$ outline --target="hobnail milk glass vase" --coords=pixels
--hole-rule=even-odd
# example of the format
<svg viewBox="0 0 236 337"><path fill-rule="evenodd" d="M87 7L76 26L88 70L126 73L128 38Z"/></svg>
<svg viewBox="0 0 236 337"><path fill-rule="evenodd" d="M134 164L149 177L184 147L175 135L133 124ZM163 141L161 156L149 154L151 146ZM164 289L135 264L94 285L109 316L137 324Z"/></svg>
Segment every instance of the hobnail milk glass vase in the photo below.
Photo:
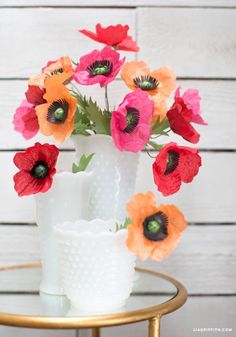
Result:
<svg viewBox="0 0 236 337"><path fill-rule="evenodd" d="M78 163L83 154L90 155L88 154L95 153L86 171L94 171L94 175L91 187L91 195L89 203L89 213L90 219L98 218L106 220L113 218L118 219L123 222L126 216L125 209L126 202L130 199L134 192L139 158L139 154L130 152L123 152L118 150L114 145L112 137L107 135L93 135L89 136L72 136L76 151L76 159Z"/></svg>
<svg viewBox="0 0 236 337"><path fill-rule="evenodd" d="M74 174L70 172L63 172L55 174L52 186L46 193L40 193L35 196L36 202L36 219L39 229L42 272L40 290L41 291L48 294L59 295L63 294L58 266L58 260L56 254L56 247L53 229L55 225L67 221L75 221L79 219L87 219L87 208L89 197L89 189L90 189L92 173L81 172Z"/></svg>
<svg viewBox="0 0 236 337"><path fill-rule="evenodd" d="M129 252L125 242L127 238L127 228L115 232L115 220L106 220L95 219L91 221L80 220L76 222L68 222L58 225L54 228L57 243L58 253L63 287L66 295L70 300L72 306L78 309L80 313L99 313L117 309L124 305L131 292L133 283L135 260L135 255Z"/></svg>

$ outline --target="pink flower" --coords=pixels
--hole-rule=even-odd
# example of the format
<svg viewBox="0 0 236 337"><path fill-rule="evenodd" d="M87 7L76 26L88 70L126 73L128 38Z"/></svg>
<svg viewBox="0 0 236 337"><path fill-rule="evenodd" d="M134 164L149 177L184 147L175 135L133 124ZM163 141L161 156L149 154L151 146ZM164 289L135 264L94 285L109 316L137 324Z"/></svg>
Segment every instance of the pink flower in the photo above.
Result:
<svg viewBox="0 0 236 337"><path fill-rule="evenodd" d="M123 101L119 106L117 110L112 113L111 124L111 131L114 142L116 146L120 151L124 151L137 152L143 149L145 145L149 140L151 132L151 127L150 123L153 116L154 110L154 106L153 101L149 99L148 94L140 89L138 89L133 92L126 95Z"/></svg>
<svg viewBox="0 0 236 337"><path fill-rule="evenodd" d="M34 105L33 105L26 100L23 100L20 106L17 108L13 119L14 129L22 134L25 139L27 140L35 136L39 130L39 126L37 117Z"/></svg>
<svg viewBox="0 0 236 337"><path fill-rule="evenodd" d="M180 95L180 87L178 87L175 93L175 100L179 99L177 98L182 98L183 101L186 106L192 113L191 120L188 121L191 122L203 125L207 125L207 123L203 120L201 116L200 105L201 98L197 89L190 89L186 90L182 97Z"/></svg>
<svg viewBox="0 0 236 337"><path fill-rule="evenodd" d="M109 46L105 46L101 51L97 50L93 50L92 52L81 57L78 65L75 70L74 78L79 84L86 85L92 85L98 83L100 84L100 87L104 87L113 80L117 75L125 61L125 58L120 60L120 54L114 50Z"/></svg>

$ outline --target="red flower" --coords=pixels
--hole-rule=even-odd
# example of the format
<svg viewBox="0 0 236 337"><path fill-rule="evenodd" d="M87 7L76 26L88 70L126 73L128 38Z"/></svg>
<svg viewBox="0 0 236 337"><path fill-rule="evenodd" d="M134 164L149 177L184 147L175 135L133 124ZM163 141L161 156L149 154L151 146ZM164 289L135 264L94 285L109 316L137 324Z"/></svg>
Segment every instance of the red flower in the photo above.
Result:
<svg viewBox="0 0 236 337"><path fill-rule="evenodd" d="M201 158L198 153L198 150L183 146L179 146L173 142L166 145L160 152L157 156L155 161L153 164L153 172L155 184L156 184L159 191L165 196L167 196L176 193L180 188L182 182L186 183L190 183L197 174L201 165Z"/></svg>
<svg viewBox="0 0 236 337"><path fill-rule="evenodd" d="M169 121L172 131L182 136L183 138L192 143L198 143L200 136L199 134L191 124L191 122L204 125L207 125L201 117L200 114L200 97L197 89L190 89L186 91L182 97L180 97L180 88L177 88L175 95L175 99L174 103L170 109L167 113L167 117Z"/></svg>
<svg viewBox="0 0 236 337"><path fill-rule="evenodd" d="M59 152L58 148L54 145L44 144L43 145L37 142L34 146L27 148L25 152L16 153L13 160L15 165L21 170L15 174L13 178L14 180L14 187L19 196L29 195L34 194L41 192L45 192L51 187L54 174L56 173L55 164L56 166L57 159Z"/></svg>
<svg viewBox="0 0 236 337"><path fill-rule="evenodd" d="M32 85L29 85L27 91L25 93L26 98L28 102L35 106L42 104L46 102L43 96L45 94L45 90L40 88L40 87Z"/></svg>
<svg viewBox="0 0 236 337"><path fill-rule="evenodd" d="M102 24L97 24L96 27L96 33L86 30L79 30L81 33L98 42L106 44L111 46L118 50L133 51L135 52L139 50L139 48L136 43L136 42L132 40L132 37L127 34L129 29L128 25L123 26L119 24L115 26L110 25L110 26L104 28L100 25Z"/></svg>

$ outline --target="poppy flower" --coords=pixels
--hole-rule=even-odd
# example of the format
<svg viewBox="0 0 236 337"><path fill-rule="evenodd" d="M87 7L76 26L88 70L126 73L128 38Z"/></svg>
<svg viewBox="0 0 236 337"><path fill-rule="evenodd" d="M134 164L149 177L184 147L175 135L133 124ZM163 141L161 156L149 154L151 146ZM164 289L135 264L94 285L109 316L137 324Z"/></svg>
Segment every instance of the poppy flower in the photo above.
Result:
<svg viewBox="0 0 236 337"><path fill-rule="evenodd" d="M171 142L164 147L159 153L156 158L155 162L153 164L153 172L155 184L156 184L159 191L165 196L167 196L176 193L180 188L182 182L186 183L190 183L197 174L201 165L201 158L198 153L198 150L183 146L179 146L175 143Z"/></svg>
<svg viewBox="0 0 236 337"><path fill-rule="evenodd" d="M167 109L167 104L166 99L160 97L160 95L155 95L157 96L151 96L152 99L154 103L154 114L151 123L153 126L158 119L161 121L166 117Z"/></svg>
<svg viewBox="0 0 236 337"><path fill-rule="evenodd" d="M86 36L96 41L113 47L117 50L133 51L135 52L139 50L139 48L136 43L136 42L132 40L132 37L128 35L129 26L127 25L122 26L124 25L119 24L115 26L109 25L111 26L103 27L102 28L101 24L97 24L96 27L96 33L84 29L78 31L80 32Z"/></svg>
<svg viewBox="0 0 236 337"><path fill-rule="evenodd" d="M80 58L79 63L75 70L74 78L79 84L86 85L92 85L98 83L100 84L100 87L104 87L109 83L116 77L125 61L125 58L120 60L120 54L107 45L101 51L97 50L94 50L88 54L85 55Z"/></svg>
<svg viewBox="0 0 236 337"><path fill-rule="evenodd" d="M34 105L33 105L26 100L21 101L21 105L17 108L13 118L13 119L14 128L18 133L19 131L26 140L30 139L36 135L38 133L39 127L38 121Z"/></svg>
<svg viewBox="0 0 236 337"><path fill-rule="evenodd" d="M111 123L111 131L114 142L116 146L120 151L124 151L137 152L143 149L145 144L149 141L150 136L151 132L151 127L150 123L153 115L153 102L148 98L148 94L139 89L125 96L123 102L119 105L117 110L112 112Z"/></svg>
<svg viewBox="0 0 236 337"><path fill-rule="evenodd" d="M39 74L30 78L28 83L35 86L44 87L45 85L45 80L49 77L56 76L61 83L66 83L72 79L73 75L73 70L70 58L66 56L54 61L49 61L46 66L42 68L41 74Z"/></svg>
<svg viewBox="0 0 236 337"><path fill-rule="evenodd" d="M72 134L74 126L74 122L77 100L72 96L64 85L55 77L50 77L45 82L45 88L46 92L44 96L46 103L36 106L36 112L38 119L40 130L43 135L47 136L52 135L58 142L62 142Z"/></svg>
<svg viewBox="0 0 236 337"><path fill-rule="evenodd" d="M138 62L134 61L135 62L129 62L125 64L122 68L121 72L121 76L124 81L128 87L132 90L139 88L147 92L151 96L159 94L160 98L168 98L170 94L175 87L175 83L176 79L175 75L171 68L165 67L159 68L153 71L150 71L146 64L142 61Z"/></svg>
<svg viewBox="0 0 236 337"><path fill-rule="evenodd" d="M45 99L43 97L45 93L45 90L37 86L35 86L29 85L27 91L25 93L26 98L28 102L35 106L45 103Z"/></svg>
<svg viewBox="0 0 236 337"><path fill-rule="evenodd" d="M150 257L157 261L162 261L166 256L170 255L175 248L180 239L182 231L186 229L187 223L181 211L175 205L163 205L157 206L153 193L147 192L146 194L142 193L137 194L127 203L126 207L131 223L128 227L128 234L127 245L130 251L131 251L139 256L142 261Z"/></svg>
<svg viewBox="0 0 236 337"><path fill-rule="evenodd" d="M180 135L185 139L190 142L195 144L199 141L200 137L199 133L195 130L191 123L195 123L203 125L207 125L207 123L202 119L200 109L200 101L201 99L199 95L199 91L196 89L188 89L181 98L180 93L180 86L176 91L175 95L175 99L174 103L170 109L167 113L167 117L169 121L172 131Z"/></svg>
<svg viewBox="0 0 236 337"><path fill-rule="evenodd" d="M13 178L14 180L14 187L19 196L32 195L40 192L44 192L48 191L52 184L54 174L56 173L55 167L59 153L58 148L54 145L45 144L41 144L37 142L34 146L27 148L26 151L16 153L13 159L14 163L20 171L15 174Z"/></svg>

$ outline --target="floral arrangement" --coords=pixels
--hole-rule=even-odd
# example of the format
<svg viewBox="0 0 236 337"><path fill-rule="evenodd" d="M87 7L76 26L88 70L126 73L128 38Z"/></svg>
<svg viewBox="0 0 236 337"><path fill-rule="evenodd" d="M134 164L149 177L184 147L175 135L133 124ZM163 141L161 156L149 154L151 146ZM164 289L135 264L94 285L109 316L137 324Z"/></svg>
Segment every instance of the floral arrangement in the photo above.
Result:
<svg viewBox="0 0 236 337"><path fill-rule="evenodd" d="M197 174L201 165L201 159L197 149L179 145L170 141L166 145L156 143L159 136L170 136L171 131L179 135L190 143L196 144L201 136L191 123L207 125L201 116L199 93L197 89L189 89L181 94L180 87L176 89L173 103L168 108L168 99L176 87L176 78L172 69L166 66L152 70L142 61L125 62L119 51L135 52L139 50L137 43L128 35L129 25L109 26L105 28L97 23L95 31L79 30L84 35L106 46L101 49L96 49L74 61L67 56L62 57L55 61L50 61L42 68L40 73L30 78L24 100L16 110L13 121L14 127L27 140L32 138L39 132L46 136L52 136L59 144L71 136L82 135L88 137L99 134L111 136L117 150L137 153L143 150L150 154L152 150L159 151L152 165L154 181L159 192L166 196L176 193L180 188L182 183L190 183ZM159 261L171 253L178 241L181 233L186 227L186 222L182 213L173 205L157 205L152 192L136 194L127 204L128 219L120 228L128 227L129 234L127 244L130 250L138 254L142 260L150 256ZM54 145L36 143L35 145L15 155L14 162L20 171L14 175L15 189L19 196L29 195L47 191L52 186L59 149ZM113 109L109 103L109 84L117 78L119 72L128 92L119 105ZM100 108L95 100L82 94L82 87L99 84L105 100L105 109ZM74 165L73 172L85 170L94 154L83 156L78 166Z"/></svg>

